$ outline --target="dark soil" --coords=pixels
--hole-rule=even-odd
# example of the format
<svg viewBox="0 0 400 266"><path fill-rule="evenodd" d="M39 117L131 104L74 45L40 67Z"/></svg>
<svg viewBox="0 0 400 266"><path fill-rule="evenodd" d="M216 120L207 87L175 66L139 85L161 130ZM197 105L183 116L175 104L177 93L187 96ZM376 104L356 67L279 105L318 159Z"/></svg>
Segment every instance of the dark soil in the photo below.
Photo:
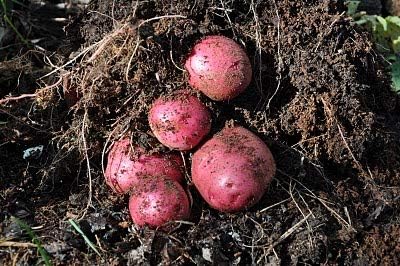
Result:
<svg viewBox="0 0 400 266"><path fill-rule="evenodd" d="M385 2L384 0L386 10L389 14L395 16L399 16L400 14L400 2L395 0L386 0Z"/></svg>
<svg viewBox="0 0 400 266"><path fill-rule="evenodd" d="M167 265L172 264L226 265L273 264L316 264L397 265L400 261L400 97L392 92L384 61L371 42L369 34L352 24L341 1L190 1L184 0L162 1L98 1L91 3L86 11L69 23L63 43L68 47L56 57L67 65L41 81L51 85L59 81L58 86L47 87L39 83L36 98L8 102L1 107L0 180L0 261L1 265L34 264L42 260L34 247L12 247L9 242L28 243L32 240L13 222L12 215L24 220L31 226L55 264ZM117 196L106 186L102 172L102 153L107 150L112 140L128 136L150 151L164 150L152 135L147 121L147 110L156 98L183 87L188 87L186 73L182 71L185 59L191 48L202 36L218 34L232 38L245 47L253 66L253 80L246 92L228 103L213 102L199 95L213 113L213 133L217 133L228 122L248 128L267 143L275 157L278 171L267 192L260 202L247 211L234 214L222 213L209 208L200 197L187 176L189 190L193 198L192 216L189 224L179 224L170 232L138 228L132 224L128 211L128 196ZM71 226L67 219L75 219L85 234L99 249L101 256L97 255ZM3 96L35 92L34 88L25 92L14 88L18 78L15 74ZM43 144L43 152L23 159L22 154L25 149ZM34 72L26 72L26 82L30 84L38 79ZM78 99L70 99L65 90L72 91L79 95ZM186 153L187 169L190 169L191 153ZM29 65L35 59L27 58Z"/></svg>

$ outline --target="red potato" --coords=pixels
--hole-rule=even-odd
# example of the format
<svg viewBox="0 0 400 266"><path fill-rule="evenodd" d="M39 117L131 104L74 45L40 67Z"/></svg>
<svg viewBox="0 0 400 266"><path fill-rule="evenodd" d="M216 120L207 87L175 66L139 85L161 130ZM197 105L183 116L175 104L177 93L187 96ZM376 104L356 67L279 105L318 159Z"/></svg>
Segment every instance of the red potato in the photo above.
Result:
<svg viewBox="0 0 400 266"><path fill-rule="evenodd" d="M202 146L199 150L194 153L192 160L192 180L197 189L206 202L212 207L218 210L228 212L236 212L252 206L260 200L275 173L276 169L275 162L270 151L264 142L251 132L242 127L226 127L220 132Z"/></svg>
<svg viewBox="0 0 400 266"><path fill-rule="evenodd" d="M149 111L148 120L153 133L162 144L172 149L176 149L182 151L189 150L196 146L209 133L211 126L211 117L207 108L202 104L198 98L192 95L187 91L179 91L167 98L163 97L156 100Z"/></svg>
<svg viewBox="0 0 400 266"><path fill-rule="evenodd" d="M185 68L189 73L189 84L202 92L211 99L218 101L223 101L233 99L245 90L250 83L252 78L252 69L249 58L246 53L235 41L223 36L208 36L195 45L190 54L185 64Z"/></svg>
<svg viewBox="0 0 400 266"><path fill-rule="evenodd" d="M169 178L178 182L182 182L183 178L182 172L183 164L181 157L175 154L167 155L163 155L157 154L147 155L143 149L137 146L133 146L134 150L137 154L133 154L131 147L131 143L129 139L124 139L114 143L114 145L108 155L108 161L105 173L106 182L116 193L127 193L132 187L141 183L143 179L149 176L158 176L160 175L169 177Z"/></svg>
<svg viewBox="0 0 400 266"><path fill-rule="evenodd" d="M155 176L157 177L150 177L142 182L140 186L135 187L130 197L129 204L129 209L132 219L137 226L144 226L146 225L152 228L161 226L168 222L176 220L184 220L189 218L190 214L190 206L187 194L179 183L169 178Z"/></svg>

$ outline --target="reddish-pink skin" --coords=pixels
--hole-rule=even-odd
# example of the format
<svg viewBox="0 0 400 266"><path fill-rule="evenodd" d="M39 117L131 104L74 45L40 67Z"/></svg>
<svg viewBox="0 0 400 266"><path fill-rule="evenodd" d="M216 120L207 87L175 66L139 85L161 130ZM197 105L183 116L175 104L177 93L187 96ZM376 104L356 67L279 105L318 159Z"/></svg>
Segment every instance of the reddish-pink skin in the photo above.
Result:
<svg viewBox="0 0 400 266"><path fill-rule="evenodd" d="M132 189L135 186L140 185L143 179L149 176L157 176L162 175L179 182L183 182L183 176L181 171L183 168L183 162L180 156L175 154L167 155L154 154L150 155L145 154L144 150L137 146L133 147L138 154L133 154L129 139L124 139L114 143L114 145L108 155L108 161L105 173L106 182L116 193L125 193Z"/></svg>
<svg viewBox="0 0 400 266"><path fill-rule="evenodd" d="M211 117L207 108L202 104L198 98L183 91L178 91L176 97L170 98L160 98L156 100L149 111L148 120L153 133L162 144L172 149L175 149L183 151L192 149L209 133L211 126Z"/></svg>
<svg viewBox="0 0 400 266"><path fill-rule="evenodd" d="M144 226L146 225L152 228L161 226L168 222L176 220L184 220L189 218L190 214L190 207L189 200L186 193L180 184L177 182L168 178L162 177L150 177L133 190L129 202L129 209L132 219L137 226Z"/></svg>
<svg viewBox="0 0 400 266"><path fill-rule="evenodd" d="M208 36L195 45L185 63L185 67L189 74L189 84L202 92L211 99L218 101L226 101L234 98L244 91L250 83L252 78L252 69L249 58L246 53L235 41L223 36Z"/></svg>
<svg viewBox="0 0 400 266"><path fill-rule="evenodd" d="M275 173L276 169L275 162L270 151L264 142L250 131L241 127L226 128L225 128L202 146L199 150L194 153L192 160L192 181L206 202L212 207L218 210L228 212L234 212L242 210L252 206L260 200Z"/></svg>

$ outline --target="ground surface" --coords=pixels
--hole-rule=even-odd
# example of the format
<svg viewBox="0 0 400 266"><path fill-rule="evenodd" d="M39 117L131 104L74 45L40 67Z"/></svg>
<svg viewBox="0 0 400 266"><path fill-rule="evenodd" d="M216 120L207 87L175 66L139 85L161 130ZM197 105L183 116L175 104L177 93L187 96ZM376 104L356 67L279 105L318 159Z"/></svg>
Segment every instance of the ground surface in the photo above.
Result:
<svg viewBox="0 0 400 266"><path fill-rule="evenodd" d="M0 264L34 264L41 260L27 235L20 230L11 217L23 218L32 228L56 265L88 264L137 265L169 264L230 265L269 264L399 264L400 215L399 211L400 183L400 98L391 91L384 61L371 44L367 33L353 25L344 14L345 6L334 1L176 1L98 1L90 4L87 10L67 25L65 39L60 36L58 48L48 47L41 51L36 47L4 55L1 74L2 96L37 92L36 96L2 103L0 141ZM194 204L191 224L182 224L169 233L136 228L130 220L127 208L128 197L115 196L105 184L102 172L102 153L113 140L128 134L141 145L151 150L163 150L150 133L146 117L149 106L157 96L187 85L187 75L181 70L186 56L197 40L208 34L220 34L233 38L245 47L254 68L253 81L243 95L228 103L218 103L202 98L213 111L213 134L221 129L226 121L232 121L253 131L269 145L276 159L278 172L267 193L259 203L248 211L236 214L224 214L211 209L201 200L187 177ZM94 253L67 220L75 219L90 240L98 246L101 256ZM23 159L23 150L43 144L43 152ZM184 155L189 168L191 152ZM52 75L38 79L53 69Z"/></svg>

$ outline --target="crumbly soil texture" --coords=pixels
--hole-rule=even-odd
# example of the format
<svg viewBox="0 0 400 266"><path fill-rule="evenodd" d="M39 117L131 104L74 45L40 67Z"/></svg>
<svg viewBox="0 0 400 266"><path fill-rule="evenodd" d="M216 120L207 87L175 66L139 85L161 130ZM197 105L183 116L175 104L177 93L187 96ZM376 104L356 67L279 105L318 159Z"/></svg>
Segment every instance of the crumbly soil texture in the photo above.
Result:
<svg viewBox="0 0 400 266"><path fill-rule="evenodd" d="M172 0L168 1L93 1L65 27L65 36L60 38L62 45L45 53L36 47L15 54L14 59L19 57L17 68L3 67L1 97L33 93L37 96L2 102L0 125L0 265L33 265L44 260L33 237L20 227L15 217L27 223L54 265L295 265L299 264L360 265L396 265L400 263L400 97L391 91L386 62L374 47L367 32L352 24L341 1L293 0L239 1ZM213 122L211 136L223 128L226 123L240 125L254 132L268 144L276 160L277 172L265 195L258 204L245 211L232 214L218 212L205 204L189 180L192 151L181 154L185 158L187 189L192 199L192 216L186 223L177 222L167 231L136 227L128 215L128 196L115 195L106 185L103 175L110 143L127 136L150 152L168 150L156 141L147 123L147 113L154 99L180 89L189 87L187 74L183 67L186 58L194 44L203 37L214 34L229 36L245 48L253 67L252 83L244 93L230 102L214 102L197 93L212 112ZM87 240L71 224L71 219L77 223ZM98 254L88 244L88 239L96 246ZM36 147L36 151L27 155L26 149ZM5 58L5 62L11 63L14 58Z"/></svg>

